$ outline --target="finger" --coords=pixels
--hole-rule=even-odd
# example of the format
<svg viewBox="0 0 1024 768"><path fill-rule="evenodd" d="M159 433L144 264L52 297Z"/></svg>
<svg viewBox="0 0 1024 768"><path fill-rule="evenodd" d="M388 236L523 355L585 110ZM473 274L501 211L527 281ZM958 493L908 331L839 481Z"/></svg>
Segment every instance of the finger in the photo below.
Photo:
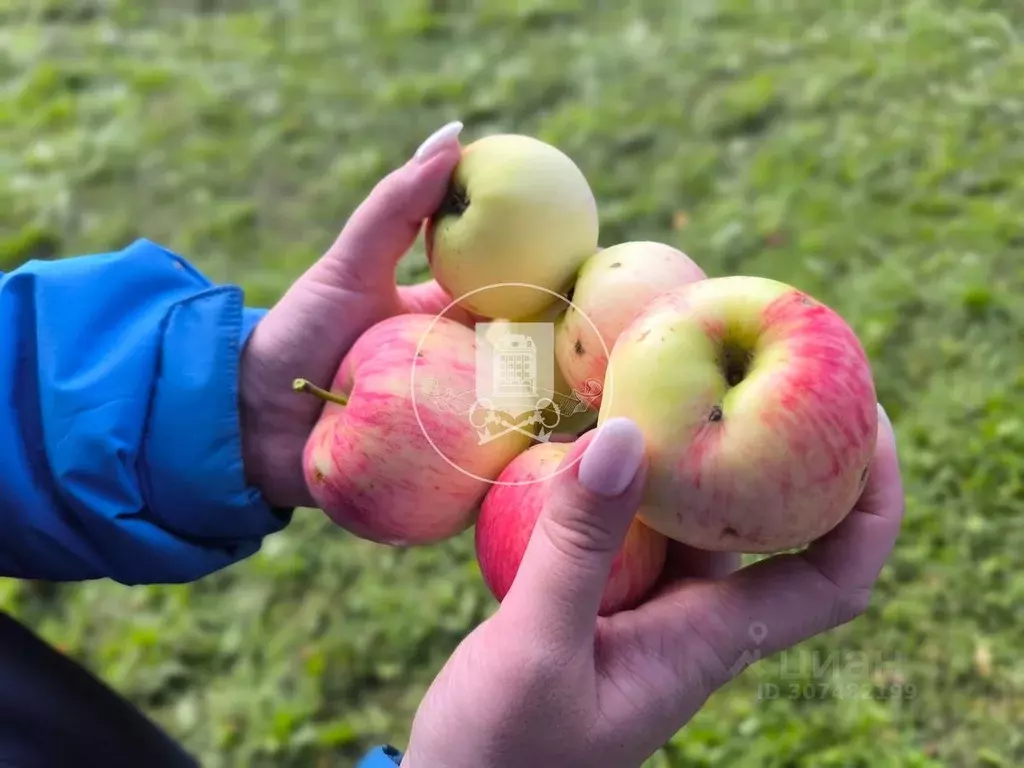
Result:
<svg viewBox="0 0 1024 768"><path fill-rule="evenodd" d="M666 664L689 664L688 675L696 674L692 666L696 663L713 691L753 661L777 652L848 621L865 611L871 590L894 545L901 525L904 501L894 434L888 419L879 406L879 424L876 450L866 487L853 511L833 531L800 553L774 556L742 569L718 581L687 582L640 607L637 617L641 634L650 639L649 652L662 655ZM678 631L684 617L689 632Z"/></svg>
<svg viewBox="0 0 1024 768"><path fill-rule="evenodd" d="M477 315L457 304L453 304L451 296L434 280L429 280L418 284L399 286L398 290L401 303L403 308L406 312L419 314L440 315L472 328L478 322L482 322L486 319Z"/></svg>
<svg viewBox="0 0 1024 768"><path fill-rule="evenodd" d="M391 289L394 284L396 265L418 236L422 224L441 204L453 172L460 158L461 150L458 139L463 124L454 121L439 129L424 142L411 160L382 179L352 215L331 247L314 268L318 280L359 294Z"/></svg>
<svg viewBox="0 0 1024 768"><path fill-rule="evenodd" d="M809 546L802 556L829 581L842 587L856 608L859 602L863 601L865 609L870 590L880 574L892 551L901 526L904 507L904 496L894 432L887 415L879 405L880 440L870 469L868 481L854 512L833 530Z"/></svg>
<svg viewBox="0 0 1024 768"><path fill-rule="evenodd" d="M559 474L550 481L551 494L539 517L513 585L502 604L501 611L514 616L513 623L542 638L542 643L570 651L592 644L599 608L615 557L621 548L642 496L646 466L644 439L637 425L626 419L611 419L595 432L580 439L566 455Z"/></svg>

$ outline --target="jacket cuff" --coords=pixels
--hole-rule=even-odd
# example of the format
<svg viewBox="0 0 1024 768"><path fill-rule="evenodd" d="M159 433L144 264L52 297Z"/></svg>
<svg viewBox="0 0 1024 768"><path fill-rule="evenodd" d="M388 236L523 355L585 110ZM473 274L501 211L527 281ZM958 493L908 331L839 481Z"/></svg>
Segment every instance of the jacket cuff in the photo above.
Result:
<svg viewBox="0 0 1024 768"><path fill-rule="evenodd" d="M263 309L245 307L242 311L242 316L239 334L239 350L243 350L256 326L267 314L269 310Z"/></svg>
<svg viewBox="0 0 1024 768"><path fill-rule="evenodd" d="M358 764L355 768L393 768L400 765L402 758L402 753L394 747L387 745L383 745L375 748L368 753Z"/></svg>
<svg viewBox="0 0 1024 768"><path fill-rule="evenodd" d="M258 490L247 485L242 456L239 408L239 365L242 348L263 314L261 310L244 311L241 290L231 285L207 289L176 304L167 316L141 460L151 469L143 474L153 483L145 492L152 513L165 528L185 537L233 541L243 550L255 552L262 538L288 524L291 511L272 508ZM213 334L216 338L201 346L195 343L196 334Z"/></svg>

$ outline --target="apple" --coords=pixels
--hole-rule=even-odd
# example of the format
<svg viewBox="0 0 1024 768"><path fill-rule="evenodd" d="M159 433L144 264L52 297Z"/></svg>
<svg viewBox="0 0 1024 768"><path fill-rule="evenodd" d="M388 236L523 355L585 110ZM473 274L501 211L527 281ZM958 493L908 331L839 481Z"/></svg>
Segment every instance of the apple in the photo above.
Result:
<svg viewBox="0 0 1024 768"><path fill-rule="evenodd" d="M595 253L581 266L571 297L571 303L556 322L555 355L564 378L571 388L581 391L597 391L593 407L600 408L609 353L620 334L630 321L658 295L677 287L706 279L706 273L684 253L668 245L656 242L637 241L618 244Z"/></svg>
<svg viewBox="0 0 1024 768"><path fill-rule="evenodd" d="M473 418L469 412L475 401L476 340L474 330L451 319L420 314L402 314L377 323L358 339L338 370L330 393L299 379L295 388L314 393L327 401L305 447L303 461L304 476L314 501L335 523L363 539L398 546L427 544L450 538L471 526L489 485L516 455L533 443L531 435L514 431L482 444L475 424L483 424L483 411Z"/></svg>
<svg viewBox="0 0 1024 768"><path fill-rule="evenodd" d="M475 529L475 545L477 558L485 584L497 600L502 601L512 585L554 479L570 447L571 443L538 443L512 460L488 492L481 506ZM600 614L607 615L637 606L657 581L665 564L668 540L635 519L613 564L601 601Z"/></svg>
<svg viewBox="0 0 1024 768"><path fill-rule="evenodd" d="M596 199L582 171L566 154L546 143L524 135L500 134L479 139L464 148L443 203L428 221L425 233L426 252L432 275L463 307L483 317L518 319L538 313L559 299L546 291L562 294L569 289L580 266L597 248L599 226ZM515 282L538 288L502 285Z"/></svg>
<svg viewBox="0 0 1024 768"><path fill-rule="evenodd" d="M632 418L645 434L650 467L639 519L668 537L703 550L766 553L803 546L833 529L852 509L864 486L875 446L877 423L876 394L868 358L854 332L837 312L788 284L756 277L736 276L697 281L657 297L621 334L611 354L608 373L614 380L614 392L601 404L598 425L615 416Z"/></svg>

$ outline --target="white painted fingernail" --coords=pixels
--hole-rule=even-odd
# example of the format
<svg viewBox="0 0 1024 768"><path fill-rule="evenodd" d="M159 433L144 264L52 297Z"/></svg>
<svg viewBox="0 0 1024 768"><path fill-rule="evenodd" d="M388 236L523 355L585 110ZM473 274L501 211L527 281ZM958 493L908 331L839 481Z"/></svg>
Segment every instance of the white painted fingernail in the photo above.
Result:
<svg viewBox="0 0 1024 768"><path fill-rule="evenodd" d="M460 134L464 127L462 121L452 121L431 134L420 146L414 154L414 159L419 162L423 162L434 156L444 147L453 141Z"/></svg>
<svg viewBox="0 0 1024 768"><path fill-rule="evenodd" d="M645 450L643 434L635 423L625 418L613 418L598 428L596 436L585 451L579 466L578 475L579 483L597 496L616 497L623 493L633 481L642 463Z"/></svg>
<svg viewBox="0 0 1024 768"><path fill-rule="evenodd" d="M881 403L877 403L879 421L889 432L895 442L895 432L891 421L887 413Z"/></svg>

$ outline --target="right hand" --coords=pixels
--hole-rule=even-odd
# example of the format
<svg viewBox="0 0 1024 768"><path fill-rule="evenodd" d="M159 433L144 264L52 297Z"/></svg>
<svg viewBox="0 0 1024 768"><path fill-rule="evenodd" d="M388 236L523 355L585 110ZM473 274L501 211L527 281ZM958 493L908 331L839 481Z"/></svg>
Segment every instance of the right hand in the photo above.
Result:
<svg viewBox="0 0 1024 768"><path fill-rule="evenodd" d="M440 205L462 151L458 138L462 125L457 122L446 125L430 136L410 160L381 179L349 218L332 246L300 277L255 328L242 354L239 378L243 452L247 478L272 505L280 507L315 506L302 472L302 452L324 404L315 398L298 396L292 391L292 380L300 376L328 389L342 360L360 335L380 321L401 313L441 314L452 300L434 279L412 286L396 285L396 266L418 237L425 219ZM445 316L471 325L472 315L456 305L445 312Z"/></svg>
<svg viewBox="0 0 1024 768"><path fill-rule="evenodd" d="M857 617L866 609L874 584L898 536L904 504L894 433L881 407L877 447L866 488L852 512L838 527L800 553L777 555L736 571L730 558L675 546L665 586L637 609L599 618L598 609L605 582L641 498L645 471L643 437L634 423L617 418L581 438L563 461L580 461L552 481L552 495L538 522L515 581L498 611L464 640L434 682L416 714L403 768L547 768L639 766L687 723L713 693L756 658L766 657Z"/></svg>

